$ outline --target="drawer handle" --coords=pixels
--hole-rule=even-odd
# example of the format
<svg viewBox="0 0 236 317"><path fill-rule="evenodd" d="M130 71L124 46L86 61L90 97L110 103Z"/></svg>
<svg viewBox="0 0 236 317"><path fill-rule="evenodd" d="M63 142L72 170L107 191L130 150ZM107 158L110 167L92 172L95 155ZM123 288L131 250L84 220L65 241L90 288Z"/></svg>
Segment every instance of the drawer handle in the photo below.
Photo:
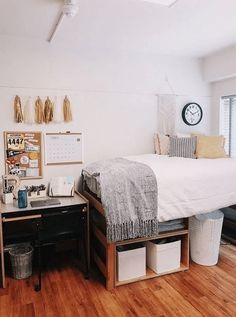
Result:
<svg viewBox="0 0 236 317"><path fill-rule="evenodd" d="M41 218L41 215L33 215L29 216L15 217L9 218L3 217L2 220L4 222L8 222L19 221L31 219L36 219Z"/></svg>

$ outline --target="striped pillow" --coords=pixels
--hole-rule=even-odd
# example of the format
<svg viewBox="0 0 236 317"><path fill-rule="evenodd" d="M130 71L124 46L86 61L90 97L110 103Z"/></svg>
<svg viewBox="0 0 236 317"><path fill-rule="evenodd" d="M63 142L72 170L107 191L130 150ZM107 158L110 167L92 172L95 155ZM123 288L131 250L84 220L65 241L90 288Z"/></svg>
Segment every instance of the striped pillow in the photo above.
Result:
<svg viewBox="0 0 236 317"><path fill-rule="evenodd" d="M178 157L191 158L195 158L196 142L196 137L186 137L180 138L174 137L170 137L170 149L169 156L172 157Z"/></svg>

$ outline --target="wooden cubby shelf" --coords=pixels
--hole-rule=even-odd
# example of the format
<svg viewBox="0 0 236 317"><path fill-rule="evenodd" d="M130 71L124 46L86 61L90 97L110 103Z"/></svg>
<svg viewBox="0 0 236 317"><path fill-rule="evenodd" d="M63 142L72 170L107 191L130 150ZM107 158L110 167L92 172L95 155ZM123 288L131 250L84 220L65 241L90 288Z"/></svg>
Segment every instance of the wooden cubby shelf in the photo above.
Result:
<svg viewBox="0 0 236 317"><path fill-rule="evenodd" d="M154 237L148 238L141 238L129 240L121 241L116 243L116 246L139 243L166 238L168 238L179 237L181 241L181 254L180 267L176 269L168 271L161 273L157 273L148 267L146 267L146 275L131 279L130 279L123 281L118 281L117 278L116 265L117 261L116 256L116 251L115 254L115 274L116 272L115 279L115 286L119 286L139 281L153 278L161 276L178 272L185 271L189 269L189 233L188 228L183 230L178 230L170 232L164 232Z"/></svg>
<svg viewBox="0 0 236 317"><path fill-rule="evenodd" d="M178 229L180 230L162 232L155 236L146 238L140 238L110 243L107 242L106 233L106 222L104 210L100 200L93 195L87 188L85 183L83 181L83 195L89 200L90 210L91 239L91 253L94 261L105 278L106 284L106 288L110 290L117 286L148 279L172 273L184 271L189 269L189 231L188 218L184 219L184 229ZM130 244L143 243L149 241L166 238L174 238L172 237L181 238L181 254L180 267L174 270L159 274L156 273L150 269L146 267L146 274L137 278L123 281L117 281L117 247Z"/></svg>

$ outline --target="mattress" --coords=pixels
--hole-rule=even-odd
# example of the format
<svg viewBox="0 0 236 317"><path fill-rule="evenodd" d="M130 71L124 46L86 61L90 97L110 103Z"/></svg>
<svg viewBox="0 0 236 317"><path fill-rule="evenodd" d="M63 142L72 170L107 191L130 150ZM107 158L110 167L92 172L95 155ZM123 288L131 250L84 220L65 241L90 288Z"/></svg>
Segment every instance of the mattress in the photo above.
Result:
<svg viewBox="0 0 236 317"><path fill-rule="evenodd" d="M146 164L152 169L156 177L158 186L158 218L159 222L163 222L175 219L184 218L203 213L209 212L221 208L236 204L236 159L231 158L213 159L194 159L171 157L153 154L147 154L143 155L124 157L127 159ZM85 174L85 181L88 187L97 197L101 198L100 180L99 176L93 177Z"/></svg>

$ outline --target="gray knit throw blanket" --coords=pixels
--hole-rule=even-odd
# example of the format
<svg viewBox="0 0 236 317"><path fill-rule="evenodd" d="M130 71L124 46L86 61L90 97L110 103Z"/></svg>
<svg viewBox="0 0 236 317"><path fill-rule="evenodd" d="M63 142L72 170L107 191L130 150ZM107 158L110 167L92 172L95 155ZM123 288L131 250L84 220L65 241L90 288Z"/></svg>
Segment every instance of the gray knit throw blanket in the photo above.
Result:
<svg viewBox="0 0 236 317"><path fill-rule="evenodd" d="M122 158L100 161L88 165L83 172L87 173L97 178L99 177L101 189L101 199L105 214L107 225L107 241L112 242L139 237L149 237L158 234L158 223L157 216L158 212L157 199L157 184L155 175L150 167L142 163L132 161Z"/></svg>

